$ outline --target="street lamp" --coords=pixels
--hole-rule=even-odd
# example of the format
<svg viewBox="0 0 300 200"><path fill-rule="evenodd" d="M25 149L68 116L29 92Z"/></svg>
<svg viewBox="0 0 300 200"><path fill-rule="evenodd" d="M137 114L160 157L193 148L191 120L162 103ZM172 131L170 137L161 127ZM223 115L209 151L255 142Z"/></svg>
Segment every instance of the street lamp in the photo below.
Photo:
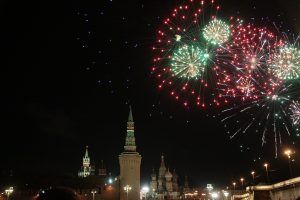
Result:
<svg viewBox="0 0 300 200"><path fill-rule="evenodd" d="M242 186L242 190L243 188L244 182L244 178L242 178L240 179Z"/></svg>
<svg viewBox="0 0 300 200"><path fill-rule="evenodd" d="M290 174L290 178L294 177L292 175L291 161L290 161L292 153L293 154L291 150L289 149L288 149L284 151L284 153L288 158L289 168Z"/></svg>
<svg viewBox="0 0 300 200"><path fill-rule="evenodd" d="M229 192L224 190L223 193L226 199L227 200L228 196L229 196Z"/></svg>
<svg viewBox="0 0 300 200"><path fill-rule="evenodd" d="M127 185L123 188L124 190L125 191L126 191L127 196L127 200L128 200L128 194L131 189L132 189L131 186Z"/></svg>
<svg viewBox="0 0 300 200"><path fill-rule="evenodd" d="M14 190L13 191L13 187L9 187L9 188L5 190L5 194L7 195L7 199L9 199L10 195L12 194Z"/></svg>
<svg viewBox="0 0 300 200"><path fill-rule="evenodd" d="M95 190L93 190L91 191L93 200L95 199L95 194L98 192Z"/></svg>
<svg viewBox="0 0 300 200"><path fill-rule="evenodd" d="M251 173L253 181L253 185L255 185L255 171L252 171Z"/></svg>
<svg viewBox="0 0 300 200"><path fill-rule="evenodd" d="M268 167L269 167L268 163L265 163L264 166L266 170L267 180L268 184L269 182L269 176Z"/></svg>
<svg viewBox="0 0 300 200"><path fill-rule="evenodd" d="M147 194L149 191L149 187L148 186L144 186L142 189L142 192L145 196L145 200L147 199Z"/></svg>
<svg viewBox="0 0 300 200"><path fill-rule="evenodd" d="M212 199L217 199L219 196L217 192L213 192L212 195L211 193Z"/></svg>
<svg viewBox="0 0 300 200"><path fill-rule="evenodd" d="M234 189L233 193L235 193L236 182L233 182L233 185Z"/></svg>

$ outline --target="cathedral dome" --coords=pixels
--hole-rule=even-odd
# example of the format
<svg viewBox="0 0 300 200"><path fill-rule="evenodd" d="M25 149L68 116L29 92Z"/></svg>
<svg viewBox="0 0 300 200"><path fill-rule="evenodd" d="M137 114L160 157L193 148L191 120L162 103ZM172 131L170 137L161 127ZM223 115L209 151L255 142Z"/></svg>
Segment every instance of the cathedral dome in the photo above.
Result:
<svg viewBox="0 0 300 200"><path fill-rule="evenodd" d="M169 172L169 168L165 174L165 178L172 178L172 175L170 171Z"/></svg>

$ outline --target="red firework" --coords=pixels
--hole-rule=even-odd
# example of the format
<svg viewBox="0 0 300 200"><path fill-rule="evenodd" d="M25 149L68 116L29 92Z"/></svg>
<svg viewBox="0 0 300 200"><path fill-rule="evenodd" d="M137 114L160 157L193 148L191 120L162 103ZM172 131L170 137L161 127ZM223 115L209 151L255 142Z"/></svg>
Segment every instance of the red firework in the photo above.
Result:
<svg viewBox="0 0 300 200"><path fill-rule="evenodd" d="M220 95L214 93L215 83L211 85L214 74L212 74L214 65L214 61L209 61L210 66L199 79L188 79L178 78L171 69L170 64L174 51L185 44L194 45L210 53L213 51L203 39L202 31L205 25L207 25L210 20L215 19L220 6L215 3L215 0L206 1L202 0L189 0L184 4L174 8L170 16L165 19L160 30L158 30L158 36L156 44L152 47L155 54L153 61L155 62L151 72L158 78L158 87L159 89L168 91L172 97L181 102L186 106L193 104L202 107L206 107L206 104L211 104L220 105L221 101L225 101L220 99Z"/></svg>
<svg viewBox="0 0 300 200"><path fill-rule="evenodd" d="M279 47L283 45L282 39L280 40L270 31L266 28L258 28L250 24L244 25L240 23L237 27L233 27L231 34L231 43L226 44L225 47L219 49L220 53L225 55L223 60L217 60L218 64L226 65L225 69L216 68L218 79L218 85L223 96L239 97L243 100L251 99L253 100L258 98L267 94L272 94L281 81L279 80L270 73L269 66L271 57Z"/></svg>

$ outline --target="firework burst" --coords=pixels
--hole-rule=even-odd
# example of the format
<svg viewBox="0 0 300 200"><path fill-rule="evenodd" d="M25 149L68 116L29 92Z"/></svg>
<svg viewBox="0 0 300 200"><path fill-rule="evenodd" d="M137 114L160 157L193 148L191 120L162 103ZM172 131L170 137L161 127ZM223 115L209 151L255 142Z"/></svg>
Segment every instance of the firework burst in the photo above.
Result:
<svg viewBox="0 0 300 200"><path fill-rule="evenodd" d="M298 126L300 125L300 103L297 101L292 101L292 102L289 108L291 112L291 118L293 125Z"/></svg>
<svg viewBox="0 0 300 200"><path fill-rule="evenodd" d="M261 148L265 146L267 142L274 145L275 158L276 156L277 158L278 150L282 145L290 143L292 139L292 136L299 136L299 134L293 134L295 129L293 125L295 121L293 120L299 120L299 114L297 117L297 111L299 104L292 100L295 97L299 96L298 87L292 84L286 84L279 79L271 85L273 89L261 90L261 95L256 98L258 99L240 102L228 109L223 110L220 115L229 135L230 139L238 138L238 140L251 146L251 145L248 141L252 141L252 147L256 148ZM292 118L293 124L291 120L291 115L287 111L290 107L291 112L296 114ZM248 137L241 137L242 135L248 133ZM256 139L260 138L260 142Z"/></svg>
<svg viewBox="0 0 300 200"><path fill-rule="evenodd" d="M205 52L207 51L200 48L201 47L184 45L184 46L175 51L171 59L171 69L175 76L191 79L189 78L196 78L194 79L202 78L204 74L206 66L208 61L209 55L209 54Z"/></svg>
<svg viewBox="0 0 300 200"><path fill-rule="evenodd" d="M285 46L281 48L280 47L278 53L275 53L273 58L271 60L271 70L273 71L274 75L281 79L286 80L293 80L299 78L300 74L300 50L293 46Z"/></svg>
<svg viewBox="0 0 300 200"><path fill-rule="evenodd" d="M230 26L226 24L226 23L222 21L217 19L212 19L214 20L210 21L208 25L206 25L203 31L203 35L206 40L210 43L214 44L215 45L220 45L228 41L229 40L230 32Z"/></svg>
<svg viewBox="0 0 300 200"><path fill-rule="evenodd" d="M225 59L216 61L219 63L227 66L226 70L222 69L218 73L218 82L222 95L234 97L234 98L239 97L243 100L250 99L257 99L262 94L261 91L273 90L273 82L276 81L272 74L270 74L269 67L270 56L275 52L278 47L282 45L282 41L277 39L272 32L269 31L265 28L258 28L250 24L240 24L232 29L231 34L232 41L224 46L225 47L218 50L225 55Z"/></svg>
<svg viewBox="0 0 300 200"><path fill-rule="evenodd" d="M228 40L229 33L227 33L230 26L221 21L216 19L217 14L220 7L216 4L214 0L210 1L197 1L189 0L183 5L176 7L173 11L170 16L165 19L161 28L158 32L158 38L156 43L153 47L155 54L154 59L154 65L152 69L152 74L158 78L158 87L167 91L177 100L182 102L185 106L192 105L197 105L206 108L206 104L213 105L219 105L226 100L219 95L215 89L215 61L219 56L216 46L211 43L222 43ZM209 31L217 31L219 35L213 39L205 40L204 35L208 36Z"/></svg>

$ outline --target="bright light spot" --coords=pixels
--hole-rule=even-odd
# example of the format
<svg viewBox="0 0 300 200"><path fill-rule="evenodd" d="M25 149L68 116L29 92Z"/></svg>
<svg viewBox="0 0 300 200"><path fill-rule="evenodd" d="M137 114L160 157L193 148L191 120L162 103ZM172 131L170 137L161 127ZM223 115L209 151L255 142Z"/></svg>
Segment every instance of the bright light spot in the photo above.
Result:
<svg viewBox="0 0 300 200"><path fill-rule="evenodd" d="M175 39L177 42L181 40L181 36L176 34L175 37Z"/></svg>
<svg viewBox="0 0 300 200"><path fill-rule="evenodd" d="M272 100L277 100L278 99L278 95L274 95L270 98L272 98Z"/></svg>
<svg viewBox="0 0 300 200"><path fill-rule="evenodd" d="M143 188L142 186L142 190L144 193L148 193L149 191L149 187L148 186L144 186Z"/></svg>
<svg viewBox="0 0 300 200"><path fill-rule="evenodd" d="M217 199L219 195L217 194L219 193L214 192L211 194L212 198L216 199L216 197Z"/></svg>

